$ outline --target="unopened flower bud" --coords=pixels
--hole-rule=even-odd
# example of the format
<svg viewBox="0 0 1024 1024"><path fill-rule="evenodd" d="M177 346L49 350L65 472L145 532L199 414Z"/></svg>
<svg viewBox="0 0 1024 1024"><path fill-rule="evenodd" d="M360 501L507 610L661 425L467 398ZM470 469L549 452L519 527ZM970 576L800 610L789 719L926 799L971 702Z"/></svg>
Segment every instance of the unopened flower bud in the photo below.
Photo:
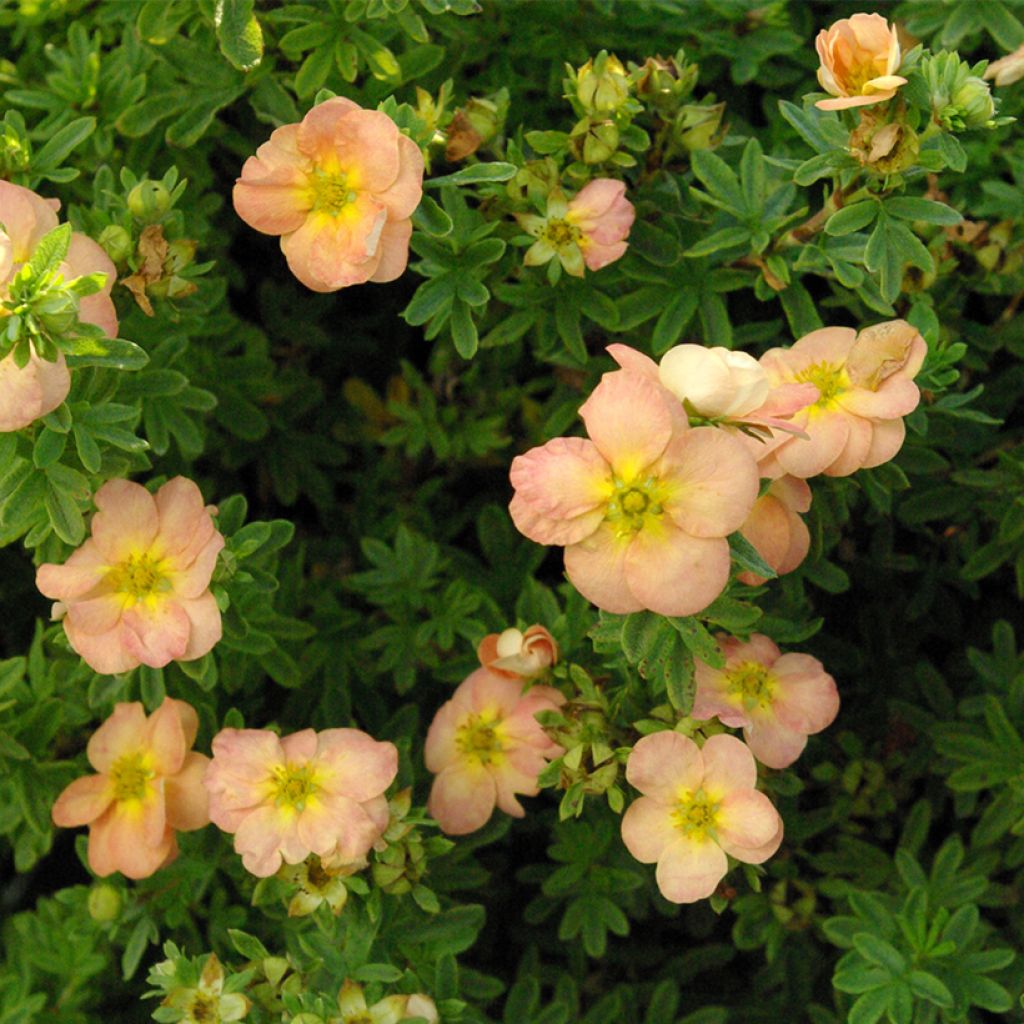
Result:
<svg viewBox="0 0 1024 1024"><path fill-rule="evenodd" d="M659 57L649 57L644 63L636 86L638 96L660 111L670 113L675 111L680 103L691 94L697 80L699 70L697 65L685 63L683 51L681 49L675 57L666 59Z"/></svg>
<svg viewBox="0 0 1024 1024"><path fill-rule="evenodd" d="M573 153L586 164L599 164L608 160L615 154L619 144L619 131L611 121L597 122L585 118L578 123L573 130L570 137Z"/></svg>
<svg viewBox="0 0 1024 1024"><path fill-rule="evenodd" d="M952 105L959 110L964 127L968 129L984 127L995 115L995 105L988 83L976 76L970 76L952 97Z"/></svg>
<svg viewBox="0 0 1024 1024"><path fill-rule="evenodd" d="M121 912L123 901L120 891L115 887L107 883L100 883L93 886L90 890L87 901L88 911L94 921L105 923L117 919Z"/></svg>
<svg viewBox="0 0 1024 1024"><path fill-rule="evenodd" d="M731 351L721 347L708 348L702 345L684 344L672 348L664 355L659 366L660 382L681 401L687 401L702 415L710 417L742 417L763 405L769 393L770 385L767 373L754 357L741 351Z"/></svg>
<svg viewBox="0 0 1024 1024"><path fill-rule="evenodd" d="M720 128L725 109L724 103L710 105L692 104L682 107L676 117L674 126L677 140L689 152L711 148Z"/></svg>
<svg viewBox="0 0 1024 1024"><path fill-rule="evenodd" d="M100 234L98 241L107 254L114 263L122 263L130 256L132 249L131 235L123 228L117 225L108 225Z"/></svg>
<svg viewBox="0 0 1024 1024"><path fill-rule="evenodd" d="M160 182L149 179L145 179L138 184L129 192L127 202L130 212L139 220L145 222L155 221L165 214L170 206L170 194L165 186Z"/></svg>
<svg viewBox="0 0 1024 1024"><path fill-rule="evenodd" d="M630 83L624 67L617 57L602 51L596 59L589 60L575 72L577 98L587 112L608 115L620 109L629 98Z"/></svg>

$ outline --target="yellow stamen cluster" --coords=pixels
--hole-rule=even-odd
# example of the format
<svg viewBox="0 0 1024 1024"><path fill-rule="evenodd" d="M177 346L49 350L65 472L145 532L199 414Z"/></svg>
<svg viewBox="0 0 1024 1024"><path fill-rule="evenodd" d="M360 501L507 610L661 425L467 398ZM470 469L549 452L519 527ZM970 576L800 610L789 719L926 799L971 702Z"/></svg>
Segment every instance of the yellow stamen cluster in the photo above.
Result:
<svg viewBox="0 0 1024 1024"><path fill-rule="evenodd" d="M758 706L764 708L769 707L775 698L776 682L774 675L762 665L756 662L744 662L727 673L730 694L741 698L746 708L751 709Z"/></svg>
<svg viewBox="0 0 1024 1024"><path fill-rule="evenodd" d="M630 536L647 527L657 524L664 514L665 489L656 478L648 475L626 482L616 477L613 481L614 490L606 509L606 520L612 524L619 538Z"/></svg>
<svg viewBox="0 0 1024 1024"><path fill-rule="evenodd" d="M127 559L108 569L107 581L115 592L126 595L137 601L142 600L158 592L170 589L171 584L167 576L167 569L164 560L155 558L147 551L130 555Z"/></svg>
<svg viewBox="0 0 1024 1024"><path fill-rule="evenodd" d="M309 185L313 202L313 209L337 217L345 207L356 200L358 194L350 188L346 174L342 172L332 173L316 170L309 176Z"/></svg>
<svg viewBox="0 0 1024 1024"><path fill-rule="evenodd" d="M680 798L672 815L672 821L676 828L693 841L701 842L713 837L720 804L711 800L705 790L701 789L695 792L687 793Z"/></svg>
<svg viewBox="0 0 1024 1024"><path fill-rule="evenodd" d="M843 366L819 361L796 374L796 382L810 382L818 388L820 395L814 407L819 408L824 408L831 404L836 398L848 389L850 382Z"/></svg>
<svg viewBox="0 0 1024 1024"><path fill-rule="evenodd" d="M118 801L141 800L146 797L149 782L156 775L150 766L148 756L140 751L123 755L114 762L110 769L109 774L114 790L114 799Z"/></svg>
<svg viewBox="0 0 1024 1024"><path fill-rule="evenodd" d="M308 763L299 765L288 763L273 768L273 794L276 806L289 808L299 811L304 810L308 801L318 793L320 788L316 778L316 772L314 766Z"/></svg>
<svg viewBox="0 0 1024 1024"><path fill-rule="evenodd" d="M553 218L548 221L541 236L545 240L553 247L557 249L572 245L579 245L583 238L583 233L579 228L562 218Z"/></svg>
<svg viewBox="0 0 1024 1024"><path fill-rule="evenodd" d="M500 732L500 722L498 716L493 714L470 715L456 730L455 742L459 751L467 757L483 765L499 762L504 749Z"/></svg>

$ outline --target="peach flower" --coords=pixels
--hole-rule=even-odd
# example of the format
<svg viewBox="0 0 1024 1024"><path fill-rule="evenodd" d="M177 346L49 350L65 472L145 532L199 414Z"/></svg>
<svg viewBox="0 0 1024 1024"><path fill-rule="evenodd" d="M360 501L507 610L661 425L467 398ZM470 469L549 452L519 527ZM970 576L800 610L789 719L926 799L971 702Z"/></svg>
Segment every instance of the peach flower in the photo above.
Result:
<svg viewBox="0 0 1024 1024"><path fill-rule="evenodd" d="M984 73L984 80L994 80L997 87L1007 86L1016 82L1024 77L1024 45L1022 45L1013 52L989 64Z"/></svg>
<svg viewBox="0 0 1024 1024"><path fill-rule="evenodd" d="M913 381L927 354L927 344L915 328L902 320L892 320L864 329L859 334L850 328L828 327L809 333L788 349L774 348L761 357L773 383L811 382L820 390L819 400L793 417L793 424L802 427L810 440L794 436L767 447L759 463L762 476L776 477L786 474L805 479L816 475L845 476L863 468L872 468L891 460L901 448L906 433L903 418L917 407L921 394Z"/></svg>
<svg viewBox="0 0 1024 1024"><path fill-rule="evenodd" d="M383 111L364 110L350 100L338 96L313 107L300 123L281 126L246 162L232 194L236 212L249 225L262 233L281 236L281 248L292 272L308 289L328 293L356 283L393 281L406 270L412 215L421 200L424 162L421 150Z"/></svg>
<svg viewBox="0 0 1024 1024"><path fill-rule="evenodd" d="M896 26L890 26L882 15L858 13L849 18L838 21L829 28L820 32L816 40L816 49L821 63L817 75L820 86L834 98L819 101L815 104L819 109L838 110L875 104L892 99L897 89L908 80L895 74L902 60Z"/></svg>
<svg viewBox="0 0 1024 1024"><path fill-rule="evenodd" d="M89 826L88 859L91 869L103 878L117 871L132 879L146 878L178 856L175 831L192 831L208 824L207 797L201 781L209 758L191 750L199 726L195 709L181 701L166 697L160 707L147 718L142 703L117 703L112 714L89 739L86 754L97 774L78 778L61 793L51 810L54 823L61 827Z"/></svg>
<svg viewBox="0 0 1024 1024"><path fill-rule="evenodd" d="M728 870L727 854L744 863L760 864L776 852L783 836L783 822L768 797L756 790L757 768L749 749L735 737L721 734L710 737L701 749L693 740L672 731L661 731L640 739L629 755L626 768L626 779L643 794L629 806L621 822L622 839L630 853L642 863L657 863L656 880L663 897L675 903L690 903L711 896Z"/></svg>
<svg viewBox="0 0 1024 1024"><path fill-rule="evenodd" d="M810 534L799 513L806 513L810 508L812 497L810 488L805 480L789 476L784 476L772 482L767 492L757 499L749 517L743 525L740 532L754 547L763 560L780 576L793 571L803 562L810 548ZM753 586L764 582L765 578L744 570L739 576L740 581Z"/></svg>
<svg viewBox="0 0 1024 1024"><path fill-rule="evenodd" d="M605 350L622 368L643 374L669 391L681 402L688 401L697 413L708 418L721 420L714 425L734 431L741 424L757 428L757 444L748 446L756 458L762 457L759 449L778 432L802 435L803 431L791 422L796 413L810 405L820 397L817 388L811 383L772 385L764 368L750 355L718 347L709 349L701 345L683 344L668 350L658 365L643 353L616 342Z"/></svg>
<svg viewBox="0 0 1024 1024"><path fill-rule="evenodd" d="M392 743L376 741L363 731L347 728L316 731L308 729L282 737L268 730L226 728L213 737L213 756L203 780L210 796L210 819L221 829L235 835L234 846L247 870L258 877L272 876L283 864L301 864L310 854L318 855L327 871L365 856L387 827L389 816L385 792L398 772L398 751Z"/></svg>
<svg viewBox="0 0 1024 1024"><path fill-rule="evenodd" d="M221 638L221 613L208 587L224 542L195 482L176 476L153 495L140 485L126 480L110 480L97 491L90 538L62 565L44 564L37 569L36 586L46 596L57 600L53 617L63 620L69 644L97 673L122 673L143 664L159 669L172 661L190 661L206 655Z"/></svg>
<svg viewBox="0 0 1024 1024"><path fill-rule="evenodd" d="M731 567L727 537L746 521L757 495L759 481L755 461L736 437L712 427L691 428L682 406L674 396L646 374L629 369L606 374L579 411L591 439L557 438L514 459L510 473L515 492L509 509L518 530L537 543L564 545L566 575L582 594L601 609L620 614L647 609L673 617L693 614L708 606L725 588Z"/></svg>
<svg viewBox="0 0 1024 1024"><path fill-rule="evenodd" d="M506 629L500 634L488 634L478 646L477 653L482 666L488 669L494 674L509 678L530 679L541 675L558 660L558 646L551 634L544 626L537 624L528 628L524 633L515 628Z"/></svg>
<svg viewBox="0 0 1024 1024"><path fill-rule="evenodd" d="M696 721L716 717L726 726L744 729L744 737L754 756L768 767L782 769L796 761L806 745L808 735L820 732L833 722L839 711L839 696L834 679L824 669L820 661L806 654L783 654L769 637L754 633L747 644L726 636L718 636L718 645L727 658L724 669L715 669L698 659L695 665L697 691L691 715Z"/></svg>
<svg viewBox="0 0 1024 1024"><path fill-rule="evenodd" d="M63 353L54 361L43 360L33 351L26 366L18 369L12 352L0 361L0 433L22 429L60 406L70 392L70 376ZM46 200L27 188L0 180L0 298L7 298L10 282L16 272L29 260L42 238L59 225L57 200ZM95 272L105 273L106 279L102 290L79 301L80 320L102 327L108 336L116 337L119 322L109 293L116 279L116 269L102 248L85 234L73 233L66 258L60 269L66 281ZM7 316L9 311L0 309L0 318Z"/></svg>
<svg viewBox="0 0 1024 1024"><path fill-rule="evenodd" d="M525 266L536 266L544 264L557 255L567 273L579 277L584 276L584 265L594 272L622 257L628 246L627 239L635 217L635 208L625 197L625 183L613 179L599 178L590 182L568 203L560 192L553 192L548 199L546 215L516 214L520 226L538 240L527 250L524 260Z"/></svg>
<svg viewBox="0 0 1024 1024"><path fill-rule="evenodd" d="M557 710L565 698L552 687L534 686L524 692L521 680L499 676L482 667L471 674L456 690L451 699L439 709L428 731L425 748L426 768L435 775L427 808L446 834L460 835L476 831L488 821L496 807L517 818L526 814L515 794L534 796L539 792L537 778L549 760L562 755L564 749L550 740L535 717L538 712Z"/></svg>

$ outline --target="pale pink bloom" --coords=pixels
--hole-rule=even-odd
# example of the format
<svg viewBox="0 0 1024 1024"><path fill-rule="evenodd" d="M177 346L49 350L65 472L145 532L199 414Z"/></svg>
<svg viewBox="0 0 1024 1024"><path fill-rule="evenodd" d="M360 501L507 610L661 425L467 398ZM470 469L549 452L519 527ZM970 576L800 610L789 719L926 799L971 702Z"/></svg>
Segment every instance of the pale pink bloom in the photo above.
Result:
<svg viewBox="0 0 1024 1024"><path fill-rule="evenodd" d="M989 64L984 73L984 79L989 80L994 79L996 86L1000 87L1012 84L1024 77L1024 45L1020 45L1017 50Z"/></svg>
<svg viewBox="0 0 1024 1024"><path fill-rule="evenodd" d="M754 547L763 560L780 576L793 571L803 562L810 548L810 534L799 513L809 512L812 496L807 482L787 475L773 481L767 492L757 499L751 512L740 532ZM752 586L764 582L764 577L745 571L739 574L740 580Z"/></svg>
<svg viewBox="0 0 1024 1024"><path fill-rule="evenodd" d="M821 392L817 401L795 415L791 422L805 431L808 438L790 437L766 446L760 461L761 476L774 477L787 474L804 479L817 475L845 476L863 468L872 468L891 460L901 448L906 433L903 418L917 407L921 394L913 380L924 362L928 346L916 329L902 320L892 320L864 329L859 334L849 327L822 328L801 338L790 349L773 348L761 358L774 384L810 382Z"/></svg>
<svg viewBox="0 0 1024 1024"><path fill-rule="evenodd" d="M201 781L209 758L191 751L199 725L195 709L182 701L166 698L160 707L147 718L142 703L120 703L90 739L86 751L89 762L98 774L78 778L63 790L51 810L54 823L61 827L89 826L88 858L91 869L102 878L118 871L131 879L145 878L177 857L176 831L192 831L208 824L207 796Z"/></svg>
<svg viewBox="0 0 1024 1024"><path fill-rule="evenodd" d="M710 737L701 749L693 740L673 731L661 731L640 739L627 758L626 779L644 795L630 804L621 822L622 839L630 853L642 863L657 863L656 880L663 897L675 903L690 903L711 896L728 870L727 855L745 863L760 864L776 852L783 836L783 822L768 797L756 790L757 768L751 752L737 737L721 734Z"/></svg>
<svg viewBox="0 0 1024 1024"><path fill-rule="evenodd" d="M477 654L482 666L490 670L494 674L510 678L531 679L541 675L558 660L558 646L551 634L544 626L537 624L522 632L514 628L505 629L501 634L489 634L479 644Z"/></svg>
<svg viewBox="0 0 1024 1024"><path fill-rule="evenodd" d="M33 350L26 366L18 369L12 352L0 362L0 433L19 430L56 409L66 398L70 389L70 376L63 353L53 362L40 359ZM59 200L45 200L27 188L0 180L0 298L7 298L12 277L32 255L43 237L58 226ZM116 278L116 269L102 248L85 234L73 233L67 256L60 269L65 281L96 272L103 272L107 278L100 291L79 301L80 320L100 326L111 338L117 335L118 321L110 293ZM0 311L0 325L7 313Z"/></svg>
<svg viewBox="0 0 1024 1024"><path fill-rule="evenodd" d="M399 755L393 743L377 741L360 730L346 728L317 731L308 729L282 737L268 730L226 728L213 737L213 757L203 780L210 796L210 818L220 829L235 835L234 846L248 872L262 878L276 873L283 864L300 864L311 854L317 854L326 870L363 858L379 839L389 820L385 792L397 773Z"/></svg>
<svg viewBox="0 0 1024 1024"><path fill-rule="evenodd" d="M549 760L561 755L564 749L550 740L535 717L538 712L557 710L565 698L550 686L533 686L524 692L522 680L504 677L481 668L472 673L438 711L428 731L425 748L426 769L435 774L427 809L447 834L460 835L476 831L490 819L496 805L506 813L519 818L526 814L516 795L534 796L539 792L537 778Z"/></svg>
<svg viewBox="0 0 1024 1024"><path fill-rule="evenodd" d="M766 443L770 445L777 431L800 435L803 431L791 422L796 413L813 403L819 396L817 388L811 383L772 385L766 370L747 353L688 344L676 346L664 354L660 365L638 351L617 343L607 347L606 351L622 368L641 373L662 385L681 402L687 399L698 413L709 418L723 418L717 425L734 431L739 424L757 426L757 444L747 446L758 460Z"/></svg>
<svg viewBox="0 0 1024 1024"><path fill-rule="evenodd" d="M510 478L516 490L509 509L518 530L537 543L564 545L566 575L582 594L601 609L620 614L647 609L673 617L693 614L708 606L725 588L731 567L727 536L742 526L758 496L757 464L738 439L714 427L691 428L680 401L647 374L630 368L606 374L579 411L591 438L557 438L514 459Z"/></svg>
<svg viewBox="0 0 1024 1024"><path fill-rule="evenodd" d="M209 586L225 538L215 528L210 507L206 507L196 483L177 476L152 495L139 484L123 480L107 481L93 497L97 510L91 524L91 536L63 565L45 564L37 569L36 585L45 596L56 599L54 618L62 619L69 644L97 673L122 673L143 664L159 669L172 661L190 661L206 655L221 638L221 614Z"/></svg>
<svg viewBox="0 0 1024 1024"><path fill-rule="evenodd" d="M559 191L548 197L546 216L519 213L516 218L522 228L537 239L524 256L524 265L541 266L557 255L567 273L581 278L584 273L584 265L593 272L621 258L628 246L627 240L635 217L635 208L625 197L625 183L613 179L599 178L590 182L568 203Z"/></svg>
<svg viewBox="0 0 1024 1024"><path fill-rule="evenodd" d="M816 40L816 48L821 63L817 75L821 87L834 98L819 101L814 105L823 110L837 110L889 101L907 80L896 74L901 62L901 54L896 27L889 25L882 15L859 13L836 22L829 28L820 32Z"/></svg>
<svg viewBox="0 0 1024 1024"><path fill-rule="evenodd" d="M718 645L727 658L724 669L716 669L697 659L696 664L697 693L691 715L696 721L716 717L726 726L744 729L744 737L755 757L768 767L782 769L796 761L806 745L808 735L820 732L832 723L839 711L839 697L834 678L824 670L821 662L809 655L796 653L782 655L778 647L766 636L754 633L746 644L730 637L718 636Z"/></svg>
<svg viewBox="0 0 1024 1024"><path fill-rule="evenodd" d="M424 162L420 148L382 111L363 109L349 99L334 97L312 108L299 124L283 125L246 162L232 194L235 210L246 223L262 233L281 236L281 248L295 277L313 291L328 292L355 284L392 281L405 272L413 213L421 200Z"/></svg>

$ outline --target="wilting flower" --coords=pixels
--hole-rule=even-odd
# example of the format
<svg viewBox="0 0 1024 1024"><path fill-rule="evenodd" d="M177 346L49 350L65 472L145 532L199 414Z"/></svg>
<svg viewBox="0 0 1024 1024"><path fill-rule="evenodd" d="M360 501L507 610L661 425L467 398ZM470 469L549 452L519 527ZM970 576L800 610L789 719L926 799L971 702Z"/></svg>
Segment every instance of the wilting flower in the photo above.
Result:
<svg viewBox="0 0 1024 1024"><path fill-rule="evenodd" d="M18 369L12 352L0 361L0 433L19 430L56 409L69 394L70 376L63 354L54 361L41 360L33 351L26 366ZM9 285L14 275L31 257L42 238L58 226L59 201L44 199L27 188L0 180L0 300L7 298ZM81 320L99 326L112 338L118 332L118 321L110 293L116 278L116 269L102 248L85 235L73 232L67 255L60 269L65 281L98 272L107 275L102 290L79 300L78 316ZM0 307L0 324L10 312Z"/></svg>
<svg viewBox="0 0 1024 1024"><path fill-rule="evenodd" d="M278 235L290 269L303 284L317 292L330 292L356 283L393 281L403 273L407 264L412 215L421 200L424 158L418 146L382 111L363 109L349 100L338 96L313 107L300 123L281 126L246 162L232 194L236 212L250 226L266 234Z"/></svg>
<svg viewBox="0 0 1024 1024"><path fill-rule="evenodd" d="M180 987L175 989L162 1001L162 1005L178 1010L184 1015L179 1019L187 1024L226 1024L243 1020L248 1013L251 1006L250 1000L240 992L223 993L225 976L223 967L215 954L211 953L206 960L197 987Z"/></svg>
<svg viewBox="0 0 1024 1024"><path fill-rule="evenodd" d="M708 606L725 589L731 565L727 535L742 527L758 494L758 475L754 459L736 437L712 427L691 428L679 400L647 375L631 369L607 373L579 411L591 438L557 438L514 459L510 478L516 490L509 509L518 530L537 543L565 545L565 570L577 589L601 609L620 614L647 609L669 616L690 615Z"/></svg>
<svg viewBox="0 0 1024 1024"><path fill-rule="evenodd" d="M754 547L762 559L780 576L793 571L801 564L809 551L810 534L800 515L809 511L812 498L810 488L805 480L785 476L773 481L767 491L758 498L740 532ZM765 579L747 570L739 574L740 580L751 585L759 585Z"/></svg>
<svg viewBox="0 0 1024 1024"><path fill-rule="evenodd" d="M298 889L289 902L288 909L289 916L305 916L311 914L323 903L327 903L334 915L340 914L347 902L349 891L343 879L368 866L365 856L334 867L313 854L299 864L285 864L278 870L279 877L298 885Z"/></svg>
<svg viewBox="0 0 1024 1024"><path fill-rule="evenodd" d="M398 1024L402 1021L421 1017L431 1024L437 1024L440 1018L433 1000L424 994L400 995L387 996L371 1006L367 1004L362 986L346 979L338 997L340 1016L331 1016L326 1024Z"/></svg>
<svg viewBox="0 0 1024 1024"><path fill-rule="evenodd" d="M662 731L642 738L631 751L626 766L626 779L644 795L630 805L621 822L622 838L629 852L642 863L657 863L656 880L663 897L675 903L689 903L711 896L728 869L727 854L744 863L761 864L777 850L783 835L783 822L768 798L756 790L757 768L750 750L737 738L722 734L712 736L701 748L691 739L672 731Z"/></svg>
<svg viewBox="0 0 1024 1024"><path fill-rule="evenodd" d="M874 325L858 333L849 328L826 327L806 335L789 349L773 348L761 360L774 383L811 382L821 392L817 402L793 416L793 424L803 428L809 438L787 437L760 460L761 475L775 477L787 474L805 479L820 474L845 477L862 468L872 468L891 460L901 448L906 433L903 418L917 407L921 394L913 381L927 354L927 344L915 328L901 319Z"/></svg>
<svg viewBox="0 0 1024 1024"><path fill-rule="evenodd" d="M882 15L858 13L849 18L838 21L829 28L820 32L816 40L816 48L821 64L816 75L821 87L834 98L816 102L818 109L837 110L889 101L907 80L895 74L902 60L896 27L890 26Z"/></svg>
<svg viewBox="0 0 1024 1024"><path fill-rule="evenodd" d="M506 629L500 634L489 634L479 644L477 653L482 666L490 670L494 674L510 678L529 679L543 674L558 658L558 645L544 626L538 624L529 627L524 633L515 628Z"/></svg>
<svg viewBox="0 0 1024 1024"><path fill-rule="evenodd" d="M716 669L697 659L696 666L697 693L691 714L696 721L716 717L726 726L744 729L744 737L754 756L768 767L782 769L796 761L806 745L808 735L818 733L832 723L839 711L839 697L834 678L824 670L821 662L809 655L796 653L783 655L771 639L761 634L752 634L748 643L729 637L719 636L718 645L726 657L725 668Z"/></svg>
<svg viewBox="0 0 1024 1024"><path fill-rule="evenodd" d="M1024 77L1024 45L1022 45L1013 52L989 64L984 73L984 78L989 81L994 79L996 86L1000 87L1012 84Z"/></svg>
<svg viewBox="0 0 1024 1024"><path fill-rule="evenodd" d="M196 483L177 476L152 495L141 485L124 480L108 481L93 497L98 510L91 523L91 536L63 565L43 564L37 571L36 585L45 596L56 599L54 617L62 618L69 643L96 672L112 674L127 671L142 664L157 668L174 661L189 661L204 656L221 638L221 615L209 585L224 539L216 529Z"/></svg>
<svg viewBox="0 0 1024 1024"><path fill-rule="evenodd" d="M568 274L579 277L584 276L584 265L593 272L619 259L628 247L627 239L635 216L635 208L625 197L625 183L600 177L590 182L569 202L557 191L548 196L546 217L530 214L516 214L520 226L538 240L527 250L524 260L526 266L544 265L556 255Z"/></svg>
<svg viewBox="0 0 1024 1024"><path fill-rule="evenodd" d="M398 756L394 744L378 741L357 729L304 730L282 738L268 730L227 728L213 737L213 757L204 780L210 796L210 818L219 828L235 835L234 846L246 869L260 878L275 874L283 863L299 864L311 854L319 856L329 870L339 863L362 859L387 827L388 813L384 792L397 774Z"/></svg>
<svg viewBox="0 0 1024 1024"><path fill-rule="evenodd" d="M91 869L102 878L118 871L132 879L145 878L177 857L176 831L191 831L208 824L207 799L201 780L209 758L192 751L199 720L191 705L167 697L160 707L147 718L142 703L120 703L87 743L87 758L98 774L81 777L66 787L53 806L52 819L60 827L89 826L88 858Z"/></svg>
<svg viewBox="0 0 1024 1024"><path fill-rule="evenodd" d="M506 813L519 818L526 814L515 794L534 796L539 792L537 778L549 760L562 754L564 749L550 740L535 717L538 712L556 710L565 700L556 689L536 685L524 692L521 680L498 676L482 667L471 674L436 714L426 737L425 760L427 769L436 775L427 808L446 834L463 835L484 826L497 806Z"/></svg>

